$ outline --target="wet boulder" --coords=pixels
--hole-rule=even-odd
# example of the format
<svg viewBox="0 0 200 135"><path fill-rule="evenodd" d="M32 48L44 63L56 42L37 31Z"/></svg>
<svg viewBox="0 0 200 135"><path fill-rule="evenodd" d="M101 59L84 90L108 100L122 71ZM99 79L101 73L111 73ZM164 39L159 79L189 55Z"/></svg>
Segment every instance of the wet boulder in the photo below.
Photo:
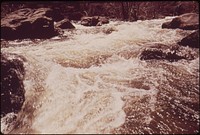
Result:
<svg viewBox="0 0 200 135"><path fill-rule="evenodd" d="M188 13L181 15L173 19L171 20L173 21L163 23L162 26L162 28L166 28L175 29L177 28L185 30L195 30L199 28L199 14L193 13Z"/></svg>
<svg viewBox="0 0 200 135"><path fill-rule="evenodd" d="M162 24L162 28L171 28L172 26L171 25L171 21L167 22L166 22Z"/></svg>
<svg viewBox="0 0 200 135"><path fill-rule="evenodd" d="M90 17L85 17L81 18L81 25L88 26L96 26L98 22L98 18Z"/></svg>
<svg viewBox="0 0 200 135"><path fill-rule="evenodd" d="M68 19L64 19L64 20L57 22L55 26L60 28L63 29L71 29L75 28L72 24Z"/></svg>
<svg viewBox="0 0 200 135"><path fill-rule="evenodd" d="M103 24L108 24L109 23L109 19L106 17L102 17L100 16L98 20L100 21L98 22L101 22Z"/></svg>
<svg viewBox="0 0 200 135"><path fill-rule="evenodd" d="M26 9L21 9L13 12L9 14L2 19L1 20L1 38L5 39L9 39L14 40L12 39L17 39L32 38L30 39L39 38L49 38L59 34L57 32L54 28L54 22L53 18L45 16L51 9L47 8L34 9L24 8Z"/></svg>
<svg viewBox="0 0 200 135"><path fill-rule="evenodd" d="M171 62L177 61L181 59L184 59L184 57L178 55L174 52L169 52L167 53L162 50L156 49L148 49L144 50L141 54L140 60L141 59L142 60L149 60L153 59L160 60L167 60Z"/></svg>
<svg viewBox="0 0 200 135"><path fill-rule="evenodd" d="M102 26L100 25L105 24L109 23L109 22L108 18L99 16L95 16L91 17L82 17L81 20L81 24L85 26Z"/></svg>
<svg viewBox="0 0 200 135"><path fill-rule="evenodd" d="M179 47L178 45L170 46L159 44L160 45L155 45L148 47L150 48L146 48L140 53L139 58L142 60L166 60L170 62L175 62L182 59L190 60L194 59L195 55L191 54L190 50L185 50Z"/></svg>
<svg viewBox="0 0 200 135"><path fill-rule="evenodd" d="M183 46L187 46L195 48L199 48L199 30L198 30L194 32L182 39L178 44Z"/></svg>
<svg viewBox="0 0 200 135"><path fill-rule="evenodd" d="M25 95L24 97L25 92L24 88L23 81L25 74L24 64L22 63L26 60L21 56L13 54L9 54L1 53L1 83L0 81L1 89L1 116L3 116L8 113L13 112L17 113L16 112L20 111L21 108L25 99Z"/></svg>

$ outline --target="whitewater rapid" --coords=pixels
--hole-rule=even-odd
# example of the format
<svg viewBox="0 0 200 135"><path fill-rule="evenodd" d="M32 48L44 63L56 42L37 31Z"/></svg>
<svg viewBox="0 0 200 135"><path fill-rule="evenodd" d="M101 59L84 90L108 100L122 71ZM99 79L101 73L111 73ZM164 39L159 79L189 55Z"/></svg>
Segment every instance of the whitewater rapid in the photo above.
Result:
<svg viewBox="0 0 200 135"><path fill-rule="evenodd" d="M199 133L199 57L189 61L184 59L177 62L171 62L163 60L157 61L156 60L146 61L140 60L139 56L142 50L152 44L161 43L167 45L171 45L175 44L185 36L193 32L176 29L161 29L162 23L171 20L171 16L164 19L160 19L132 22L112 21L108 24L102 26L90 27L86 27L79 24L75 24L76 30L65 30L63 37L57 37L47 40L37 40L9 41L7 46L1 49L2 52L6 52L18 54L23 56L28 60L25 62L26 74L24 84L26 92L25 95L26 99L24 103L21 111L17 114L10 113L1 119L1 131L4 133L32 133L36 134L43 133L61 133L65 134L84 133L132 133L136 134L143 133ZM187 47L183 47L184 51L190 51L198 54L197 50ZM17 117L11 122L7 122L15 116Z"/></svg>

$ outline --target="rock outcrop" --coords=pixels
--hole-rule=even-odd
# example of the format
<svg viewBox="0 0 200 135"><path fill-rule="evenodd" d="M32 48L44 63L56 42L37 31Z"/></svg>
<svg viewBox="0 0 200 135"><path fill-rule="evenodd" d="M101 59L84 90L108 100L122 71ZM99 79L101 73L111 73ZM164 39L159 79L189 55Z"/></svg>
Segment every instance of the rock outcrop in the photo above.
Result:
<svg viewBox="0 0 200 135"><path fill-rule="evenodd" d="M81 20L81 24L85 26L102 26L100 25L105 24L109 23L109 22L108 18L99 16L95 16L91 17L82 17Z"/></svg>
<svg viewBox="0 0 200 135"><path fill-rule="evenodd" d="M1 88L1 116L3 116L8 113L12 112L16 112L20 111L21 108L25 99L25 95L24 97L25 92L23 82L25 71L23 63L25 59L22 57L17 55L11 54L2 54L1 52L1 84L0 82Z"/></svg>
<svg viewBox="0 0 200 135"><path fill-rule="evenodd" d="M32 39L39 38L45 39L46 38L50 38L59 34L55 28L54 27L54 21L58 21L64 18L60 15L58 11L57 12L49 8L44 8L34 9L24 8L26 9L21 9L13 12L9 14L2 19L1 20L1 38L6 39L11 39L9 40L17 39L21 39L28 38Z"/></svg>
<svg viewBox="0 0 200 135"><path fill-rule="evenodd" d="M199 14L193 13L188 13L181 15L171 20L173 21L169 22L163 23L162 28L168 28L175 29L177 28L185 30L195 30L199 28Z"/></svg>
<svg viewBox="0 0 200 135"><path fill-rule="evenodd" d="M194 32L182 39L178 44L183 46L187 46L195 48L199 48L199 30L198 30Z"/></svg>

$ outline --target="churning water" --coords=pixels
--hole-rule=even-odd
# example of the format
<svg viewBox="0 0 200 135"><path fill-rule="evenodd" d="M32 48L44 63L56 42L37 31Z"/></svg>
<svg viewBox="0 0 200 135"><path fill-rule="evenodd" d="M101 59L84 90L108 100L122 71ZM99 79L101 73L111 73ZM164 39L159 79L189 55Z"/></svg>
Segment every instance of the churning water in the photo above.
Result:
<svg viewBox="0 0 200 135"><path fill-rule="evenodd" d="M169 46L175 44L193 31L186 31L178 29L161 29L162 23L171 20L171 16L164 19L151 20L132 22L126 22L114 21L102 26L90 27L81 26L80 24L75 24L76 30L65 31L64 37L55 37L49 40L39 41L35 40L13 41L8 41L9 47L2 48L2 52L6 52L20 54L28 60L25 62L26 74L24 82L26 92L25 95L26 99L21 110L18 114L10 113L1 119L1 131L4 133L90 133L159 133L199 133L199 54L198 50L187 47L182 47L183 52L190 52L194 56L194 60L180 60L176 62L171 62L164 60L152 60L146 61L140 60L139 56L143 49L148 47L152 44L161 43Z"/></svg>

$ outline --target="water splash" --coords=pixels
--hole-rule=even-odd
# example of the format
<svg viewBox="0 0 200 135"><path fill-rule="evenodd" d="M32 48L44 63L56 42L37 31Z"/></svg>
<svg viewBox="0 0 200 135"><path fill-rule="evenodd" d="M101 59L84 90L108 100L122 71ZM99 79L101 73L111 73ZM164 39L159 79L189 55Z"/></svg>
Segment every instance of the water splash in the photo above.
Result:
<svg viewBox="0 0 200 135"><path fill-rule="evenodd" d="M146 61L141 61L138 57L143 48L147 47L151 44L161 43L167 46L174 44L193 31L186 31L175 29L161 29L162 23L173 18L171 16L163 19L133 22L111 22L100 27L85 27L75 23L76 29L71 31L65 31L64 36L60 40L55 38L37 43L26 42L26 44L22 40L21 45L14 45L16 41L10 42L10 46L6 48L2 48L2 52L10 52L23 55L27 60L26 68L27 74L24 82L26 91L26 100L22 110L17 116L12 128L1 132L8 133L107 133L161 133L165 134L170 133L197 133L199 129L198 127L199 119L198 110L199 90L199 58L197 50L189 49L192 55L197 55L194 60L190 61L186 60L181 60L177 62L159 61L154 60ZM187 47L183 47L182 51L187 51ZM3 129L7 128L3 125Z"/></svg>

